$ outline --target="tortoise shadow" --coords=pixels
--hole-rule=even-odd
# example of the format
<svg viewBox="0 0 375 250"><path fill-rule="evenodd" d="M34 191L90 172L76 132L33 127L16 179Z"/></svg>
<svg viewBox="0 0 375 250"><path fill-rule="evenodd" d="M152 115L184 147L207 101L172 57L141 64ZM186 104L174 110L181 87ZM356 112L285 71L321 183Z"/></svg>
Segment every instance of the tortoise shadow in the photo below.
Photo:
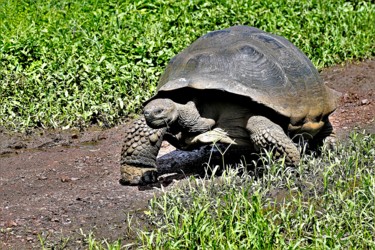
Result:
<svg viewBox="0 0 375 250"><path fill-rule="evenodd" d="M242 148L233 148L230 150L223 150L223 148L210 146L204 146L200 148L192 151L175 150L162 156L157 159L158 169L157 167L158 175L158 181L155 183L138 186L139 190L149 190L155 188L167 187L173 183L193 176L199 178L206 178L214 175L219 177L227 166L231 167L246 166L246 171L253 174L258 177L262 174L261 171L255 171L259 168L256 163L259 158L260 157L254 154L249 154L248 149ZM214 169L215 167L215 171L211 171Z"/></svg>

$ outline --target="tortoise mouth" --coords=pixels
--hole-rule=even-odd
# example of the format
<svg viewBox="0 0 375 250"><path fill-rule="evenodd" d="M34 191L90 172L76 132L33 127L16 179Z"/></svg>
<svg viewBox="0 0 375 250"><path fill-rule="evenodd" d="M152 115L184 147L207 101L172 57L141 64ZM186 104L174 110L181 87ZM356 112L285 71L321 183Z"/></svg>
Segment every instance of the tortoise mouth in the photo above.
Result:
<svg viewBox="0 0 375 250"><path fill-rule="evenodd" d="M162 118L158 118L147 116L145 114L146 124L152 128L157 129L167 127L173 123L173 121L169 118L166 117Z"/></svg>

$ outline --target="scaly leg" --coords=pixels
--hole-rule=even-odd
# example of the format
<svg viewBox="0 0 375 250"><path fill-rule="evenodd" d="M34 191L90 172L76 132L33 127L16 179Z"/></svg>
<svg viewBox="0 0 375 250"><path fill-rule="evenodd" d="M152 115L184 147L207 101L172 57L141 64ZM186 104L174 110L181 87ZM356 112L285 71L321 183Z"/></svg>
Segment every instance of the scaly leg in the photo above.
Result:
<svg viewBox="0 0 375 250"><path fill-rule="evenodd" d="M332 126L332 125L328 119L327 119L324 124L324 125L317 135L316 134L309 144L311 149L316 150L323 145L327 145L329 149L334 149L336 145L336 139L337 141L336 135Z"/></svg>
<svg viewBox="0 0 375 250"><path fill-rule="evenodd" d="M299 164L300 158L300 154L297 148L289 137L286 135L281 127L265 117L259 116L253 116L249 118L249 119L246 127L250 133L250 137L254 145L256 150L259 151L263 148L270 150L274 150L274 157L279 158L285 156L285 160L287 165L296 166Z"/></svg>
<svg viewBox="0 0 375 250"><path fill-rule="evenodd" d="M156 166L156 158L162 142L165 129L151 129L146 123L144 118L135 121L125 132L125 142L124 142L121 154L121 169L120 167L121 175L120 183L124 185L136 185L156 182L157 178Z"/></svg>

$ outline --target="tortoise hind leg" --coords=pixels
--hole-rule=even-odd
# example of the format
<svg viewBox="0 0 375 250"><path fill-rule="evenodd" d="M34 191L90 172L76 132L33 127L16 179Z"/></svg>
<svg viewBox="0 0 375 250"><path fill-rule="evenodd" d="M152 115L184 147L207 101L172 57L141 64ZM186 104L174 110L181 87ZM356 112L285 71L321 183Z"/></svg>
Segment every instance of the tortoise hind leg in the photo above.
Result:
<svg viewBox="0 0 375 250"><path fill-rule="evenodd" d="M156 182L157 175L156 168L156 158L162 142L165 129L151 129L146 123L144 118L137 120L125 131L125 141L121 153L121 168L120 166L121 176L120 183L124 185L138 185Z"/></svg>
<svg viewBox="0 0 375 250"><path fill-rule="evenodd" d="M270 150L274 150L274 157L279 158L285 156L285 161L287 165L292 166L298 166L300 159L300 154L297 148L294 144L292 140L288 137L280 126L265 117L261 116L253 116L249 118L246 128L250 133L250 138L254 145L256 150L259 151L263 148Z"/></svg>
<svg viewBox="0 0 375 250"><path fill-rule="evenodd" d="M324 125L318 133L313 138L309 143L309 147L313 150L318 151L318 148L324 145L327 145L330 150L335 149L337 140L336 134L335 133L333 127L328 118L327 119L324 124Z"/></svg>

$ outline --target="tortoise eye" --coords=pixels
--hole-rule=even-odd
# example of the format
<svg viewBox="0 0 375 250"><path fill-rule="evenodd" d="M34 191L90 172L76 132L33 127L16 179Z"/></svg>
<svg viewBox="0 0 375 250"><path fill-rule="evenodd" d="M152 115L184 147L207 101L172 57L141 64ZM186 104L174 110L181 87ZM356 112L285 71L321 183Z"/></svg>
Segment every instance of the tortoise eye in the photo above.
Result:
<svg viewBox="0 0 375 250"><path fill-rule="evenodd" d="M159 108L155 109L153 113L155 114L153 115L158 115L162 113L163 111L163 109L162 108Z"/></svg>

